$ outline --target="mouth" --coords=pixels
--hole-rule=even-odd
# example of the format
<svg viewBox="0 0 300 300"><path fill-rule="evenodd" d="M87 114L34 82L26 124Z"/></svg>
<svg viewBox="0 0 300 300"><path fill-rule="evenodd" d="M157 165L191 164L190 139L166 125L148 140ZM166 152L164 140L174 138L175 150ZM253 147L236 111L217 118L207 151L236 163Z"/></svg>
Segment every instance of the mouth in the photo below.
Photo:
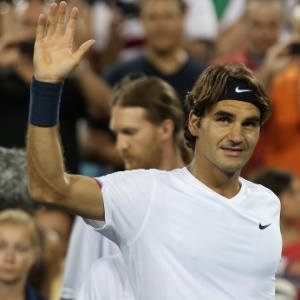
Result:
<svg viewBox="0 0 300 300"><path fill-rule="evenodd" d="M239 148L225 147L221 147L221 149L222 149L226 156L237 157L241 156L241 155L243 151L244 150Z"/></svg>

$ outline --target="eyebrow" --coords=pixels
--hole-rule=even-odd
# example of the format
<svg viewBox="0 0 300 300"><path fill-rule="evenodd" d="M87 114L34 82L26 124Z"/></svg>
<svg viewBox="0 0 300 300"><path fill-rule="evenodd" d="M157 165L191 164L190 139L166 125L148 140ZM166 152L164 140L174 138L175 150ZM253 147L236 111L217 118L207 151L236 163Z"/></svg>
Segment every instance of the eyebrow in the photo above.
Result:
<svg viewBox="0 0 300 300"><path fill-rule="evenodd" d="M228 117L234 117L234 114L231 113L227 111L221 110L219 111L218 111L213 115L217 117L219 116L220 117L225 117L223 116Z"/></svg>
<svg viewBox="0 0 300 300"><path fill-rule="evenodd" d="M214 115L214 116L219 117L228 117L233 118L236 116L232 113L227 111L221 110L219 111L217 111ZM249 117L244 120L244 122L250 122L248 121L257 122L261 122L261 117L257 116L251 116L253 117Z"/></svg>

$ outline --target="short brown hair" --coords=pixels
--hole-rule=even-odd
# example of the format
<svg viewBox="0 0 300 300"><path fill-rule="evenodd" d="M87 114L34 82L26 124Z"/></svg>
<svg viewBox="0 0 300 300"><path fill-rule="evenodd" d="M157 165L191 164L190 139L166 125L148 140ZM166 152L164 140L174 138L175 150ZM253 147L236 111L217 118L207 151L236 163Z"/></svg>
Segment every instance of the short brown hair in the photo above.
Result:
<svg viewBox="0 0 300 300"><path fill-rule="evenodd" d="M219 98L226 89L229 82L236 80L240 80L245 82L250 86L260 105L261 119L261 124L263 124L269 117L271 113L271 103L268 95L262 84L254 74L252 71L242 64L216 64L218 65L213 65L204 70L199 77L194 85L193 89L187 94L185 104L188 111L192 111L199 117L199 121L207 113L213 109L219 100ZM188 123L185 129L185 137L187 142L187 146L193 149L195 149L196 137L191 134L188 128Z"/></svg>
<svg viewBox="0 0 300 300"><path fill-rule="evenodd" d="M150 123L158 125L161 124L164 120L168 119L172 121L174 125L174 130L173 134L174 142L174 146L177 146L180 150L182 158L185 162L189 162L191 158L190 150L186 147L184 139L184 115L183 106L178 94L172 86L160 78L153 76L148 76L141 74L137 74L138 78L132 78L128 75L115 86L112 101L112 107L116 106L125 107L139 107L144 108L146 112L145 117Z"/></svg>
<svg viewBox="0 0 300 300"><path fill-rule="evenodd" d="M166 82L159 78L154 76L149 76L142 75L140 78L132 79L128 76L124 78L119 84L114 87L114 94L112 100L112 106L131 107L140 107L146 109L146 119L154 124L161 124L166 119L172 120L174 124L174 135L176 136L179 132L183 130L184 122L184 116L183 107L179 97L175 89Z"/></svg>

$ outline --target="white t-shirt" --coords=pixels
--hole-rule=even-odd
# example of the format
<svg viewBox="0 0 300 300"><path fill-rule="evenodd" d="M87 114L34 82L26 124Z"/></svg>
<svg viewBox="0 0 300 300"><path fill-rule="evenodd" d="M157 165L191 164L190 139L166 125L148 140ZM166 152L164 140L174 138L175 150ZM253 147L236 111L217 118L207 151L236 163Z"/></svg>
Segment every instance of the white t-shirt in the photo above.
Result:
<svg viewBox="0 0 300 300"><path fill-rule="evenodd" d="M98 178L101 183L105 209L106 223L86 220L100 232L119 245L121 250L134 294L137 300L210 300L214 299L231 300L274 300L275 290L275 274L281 255L282 242L279 225L280 205L279 199L270 191L262 186L254 184L240 178L241 188L238 194L230 200L213 191L196 179L187 169L183 168L172 171L140 170L120 172Z"/></svg>
<svg viewBox="0 0 300 300"><path fill-rule="evenodd" d="M89 273L86 277L83 284L78 293L77 300L134 300L132 291L128 277L126 273L124 263L121 254L115 254L117 255L107 256L97 260L93 265Z"/></svg>
<svg viewBox="0 0 300 300"><path fill-rule="evenodd" d="M85 223L81 217L76 217L72 230L67 253L64 269L62 287L60 294L61 299L77 299L77 294L80 287L94 262L101 257L118 253L120 253L118 246L98 233Z"/></svg>

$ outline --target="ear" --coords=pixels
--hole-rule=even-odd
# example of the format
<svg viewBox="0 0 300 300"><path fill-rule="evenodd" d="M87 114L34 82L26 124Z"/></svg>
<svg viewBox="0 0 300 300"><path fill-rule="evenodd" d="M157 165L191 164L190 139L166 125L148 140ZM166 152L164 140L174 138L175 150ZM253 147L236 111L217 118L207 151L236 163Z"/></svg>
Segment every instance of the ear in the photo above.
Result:
<svg viewBox="0 0 300 300"><path fill-rule="evenodd" d="M189 117L188 128L190 132L193 136L197 136L198 135L199 121L199 117L196 116L193 112L192 110L189 114Z"/></svg>
<svg viewBox="0 0 300 300"><path fill-rule="evenodd" d="M160 125L162 141L165 141L171 139L173 135L174 129L174 122L172 120L168 119L165 119Z"/></svg>

